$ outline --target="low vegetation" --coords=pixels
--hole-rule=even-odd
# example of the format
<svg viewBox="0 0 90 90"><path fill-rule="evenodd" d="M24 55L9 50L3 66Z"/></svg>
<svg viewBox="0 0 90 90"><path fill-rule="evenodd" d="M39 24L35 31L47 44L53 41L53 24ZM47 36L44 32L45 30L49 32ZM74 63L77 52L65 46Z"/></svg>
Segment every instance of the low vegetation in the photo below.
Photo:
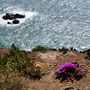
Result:
<svg viewBox="0 0 90 90"><path fill-rule="evenodd" d="M23 86L19 84L21 84L19 78L21 75L26 76L28 76L32 79L39 79L40 77L40 70L36 68L35 69L34 62L31 61L28 57L26 52L24 51L20 51L18 47L17 49L13 43L10 50L10 54L6 55L2 57L0 57L0 89L13 90L11 89L15 88L13 89L20 88L20 86Z"/></svg>
<svg viewBox="0 0 90 90"><path fill-rule="evenodd" d="M42 46L37 46L31 50L33 51L31 52L40 51L47 51L48 49Z"/></svg>
<svg viewBox="0 0 90 90"><path fill-rule="evenodd" d="M66 81L71 80L73 82L75 80L79 80L84 76L83 72L84 72L83 68L82 70L77 63L73 63L69 62L65 64L60 67L58 71L57 69L55 72L57 80L58 78L62 83L64 80L68 80Z"/></svg>

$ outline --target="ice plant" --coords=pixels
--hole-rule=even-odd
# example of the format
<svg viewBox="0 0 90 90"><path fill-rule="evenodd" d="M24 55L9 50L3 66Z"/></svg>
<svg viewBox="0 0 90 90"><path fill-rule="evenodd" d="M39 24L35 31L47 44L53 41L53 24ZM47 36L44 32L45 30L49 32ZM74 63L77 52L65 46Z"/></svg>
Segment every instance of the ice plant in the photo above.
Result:
<svg viewBox="0 0 90 90"><path fill-rule="evenodd" d="M61 81L68 80L74 81L75 79L78 80L81 78L82 78L84 70L80 68L78 64L77 63L73 63L69 62L65 64L60 67L59 70L57 70L55 71L56 77L57 78Z"/></svg>

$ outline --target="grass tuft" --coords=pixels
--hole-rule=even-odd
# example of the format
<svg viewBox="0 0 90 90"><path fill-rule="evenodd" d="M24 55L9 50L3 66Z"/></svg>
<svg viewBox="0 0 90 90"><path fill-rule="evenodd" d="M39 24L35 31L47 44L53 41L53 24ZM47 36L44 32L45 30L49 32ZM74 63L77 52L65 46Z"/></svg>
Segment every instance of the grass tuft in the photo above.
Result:
<svg viewBox="0 0 90 90"><path fill-rule="evenodd" d="M34 62L32 62L25 51L20 51L19 48L17 48L13 43L10 50L10 54L8 55L2 56L4 57L0 57L0 89L4 90L2 89L6 88L6 90L12 90L14 87L14 90L17 86L17 89L19 85L19 87L21 86L20 83L19 76L23 75L24 76L29 76L31 80L32 79L40 79L40 70L36 68L35 69Z"/></svg>
<svg viewBox="0 0 90 90"><path fill-rule="evenodd" d="M33 51L31 52L40 51L47 51L47 48L46 48L42 46L37 46L31 50Z"/></svg>

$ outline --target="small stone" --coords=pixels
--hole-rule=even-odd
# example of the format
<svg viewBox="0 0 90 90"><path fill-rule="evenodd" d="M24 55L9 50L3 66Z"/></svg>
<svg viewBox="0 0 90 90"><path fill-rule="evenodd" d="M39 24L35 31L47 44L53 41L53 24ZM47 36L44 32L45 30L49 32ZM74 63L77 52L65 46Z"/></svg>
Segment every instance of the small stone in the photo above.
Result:
<svg viewBox="0 0 90 90"><path fill-rule="evenodd" d="M88 56L85 56L84 59L88 59Z"/></svg>
<svg viewBox="0 0 90 90"><path fill-rule="evenodd" d="M60 83L60 87L64 87L61 85Z"/></svg>
<svg viewBox="0 0 90 90"><path fill-rule="evenodd" d="M42 69L44 68L48 68L50 65L46 63L36 63L35 67L38 67Z"/></svg>
<svg viewBox="0 0 90 90"><path fill-rule="evenodd" d="M69 87L65 87L64 90L78 90L73 87L67 86Z"/></svg>
<svg viewBox="0 0 90 90"><path fill-rule="evenodd" d="M80 66L86 66L86 64L80 64Z"/></svg>
<svg viewBox="0 0 90 90"><path fill-rule="evenodd" d="M57 66L57 64L54 64L54 66Z"/></svg>
<svg viewBox="0 0 90 90"><path fill-rule="evenodd" d="M13 24L11 22L7 22L7 24Z"/></svg>
<svg viewBox="0 0 90 90"><path fill-rule="evenodd" d="M49 71L52 69L48 68Z"/></svg>
<svg viewBox="0 0 90 90"><path fill-rule="evenodd" d="M90 70L88 70L88 73L90 73Z"/></svg>

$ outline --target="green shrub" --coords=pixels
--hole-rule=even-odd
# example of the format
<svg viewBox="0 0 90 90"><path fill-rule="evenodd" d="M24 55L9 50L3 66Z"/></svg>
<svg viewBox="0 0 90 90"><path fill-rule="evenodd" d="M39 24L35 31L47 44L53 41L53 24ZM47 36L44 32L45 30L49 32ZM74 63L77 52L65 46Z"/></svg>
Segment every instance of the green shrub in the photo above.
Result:
<svg viewBox="0 0 90 90"><path fill-rule="evenodd" d="M19 82L17 82L18 80L18 75L15 73L18 73L20 75L28 76L33 79L40 78L40 70L35 68L34 63L35 62L32 62L25 51L20 51L18 47L17 49L13 43L10 50L10 54L8 55L6 55L2 57L0 57L0 84L1 82L0 86L1 84L0 88L7 87L11 87L9 88L13 87L14 89L14 84L16 88L16 82L17 83ZM12 79L11 77L14 73L14 77ZM18 84L17 84L18 85L20 84Z"/></svg>
<svg viewBox="0 0 90 90"><path fill-rule="evenodd" d="M31 50L33 51L31 52L38 51L47 51L47 48L46 48L42 46L37 46Z"/></svg>
<svg viewBox="0 0 90 90"><path fill-rule="evenodd" d="M26 75L27 73L30 77L31 78L40 78L40 73L37 72L40 72L39 70L35 70L34 62L31 62L31 61L28 57L27 53L25 51L21 51L17 48L13 45L15 44L12 44L11 50L10 55L11 53L11 59L10 57L11 61L10 59L10 64L13 69L13 70L17 70L21 72L25 72ZM37 73L38 73L38 75L36 74Z"/></svg>
<svg viewBox="0 0 90 90"><path fill-rule="evenodd" d="M6 69L7 70L2 71L2 75L0 71L0 90L14 90L12 89L17 90L19 89L20 90L21 89L23 84L22 84L20 79L16 73L15 72L11 72Z"/></svg>

